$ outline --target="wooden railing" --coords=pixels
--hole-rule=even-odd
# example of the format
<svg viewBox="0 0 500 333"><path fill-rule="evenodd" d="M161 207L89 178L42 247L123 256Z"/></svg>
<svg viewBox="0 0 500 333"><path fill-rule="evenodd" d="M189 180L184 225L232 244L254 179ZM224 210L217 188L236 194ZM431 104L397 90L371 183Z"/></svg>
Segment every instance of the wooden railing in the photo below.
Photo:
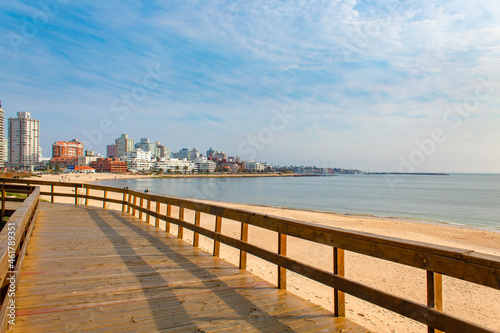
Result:
<svg viewBox="0 0 500 333"><path fill-rule="evenodd" d="M15 210L6 223L0 233L0 279L1 283L0 296L1 307L0 314L0 332L5 332L9 322L15 318L15 291L18 284L19 276L27 250L27 246L33 230L38 210L40 192L40 188L36 187L12 185L2 185L2 217L7 216L5 208L6 201L18 202L23 201ZM26 199L6 197L6 191L14 193L19 193L28 195Z"/></svg>
<svg viewBox="0 0 500 333"><path fill-rule="evenodd" d="M214 240L213 254L218 257L221 243L231 246L239 251L239 264L241 269L246 269L247 253L278 265L278 288L286 289L287 283L286 274L289 270L333 288L335 316L345 316L345 293L351 295L427 325L429 332L494 332L489 329L442 311L442 274L495 289L500 289L500 257L477 252L471 250L441 246L324 226L306 222L265 215L249 211L229 208L175 197L156 195L112 187L88 184L48 182L44 181L0 179L4 183L13 182L50 187L50 191L43 191L39 194L49 196L53 203L56 196L74 197L74 202L88 205L90 200L101 202L103 207L108 203L121 204L121 210L140 218L145 214L146 222L155 219L155 226L159 228L159 221L165 221L165 231L170 232L170 224L177 224L177 236L182 239L186 228L194 232L193 245L199 246L199 234ZM403 298L344 277L344 250L421 269L426 272L427 282L427 305ZM326 271L298 261L287 256L287 236L289 236L329 246L333 254L333 271ZM269 251L248 242L248 225L272 231L277 233L278 247L275 251ZM240 238L234 238L221 233L222 218L241 222ZM216 227L212 230L200 226L200 213L214 216ZM185 209L195 211L194 223L183 220ZM74 188L74 193L55 192L58 187ZM172 209L176 205L180 214L176 217L172 216ZM112 199L110 193L120 194ZM162 215L162 204L166 213Z"/></svg>

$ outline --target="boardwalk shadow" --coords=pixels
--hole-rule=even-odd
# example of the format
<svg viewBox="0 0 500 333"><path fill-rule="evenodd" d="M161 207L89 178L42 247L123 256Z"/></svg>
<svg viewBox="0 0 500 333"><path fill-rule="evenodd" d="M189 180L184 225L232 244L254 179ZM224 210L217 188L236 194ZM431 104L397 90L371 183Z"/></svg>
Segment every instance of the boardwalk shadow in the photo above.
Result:
<svg viewBox="0 0 500 333"><path fill-rule="evenodd" d="M215 274L216 268L209 270L199 264L199 260L193 260L197 250L190 245L184 245L192 249L192 255L186 255L186 248L175 239L175 245L170 246L165 244L165 240L160 239L146 230L120 213L113 211L103 211L88 209L87 211L90 217L110 241L129 271L134 274L142 287L142 293L146 297L153 319L156 330L175 329L188 332L198 332L197 323L203 322L218 323L227 325L236 320L245 320L254 331L268 332L270 327L274 332L287 332L292 330L289 326L281 322L278 317L272 315L241 293L234 287L229 285ZM143 247L152 247L169 261L175 263L174 269L184 269L187 281L185 285L181 283L172 287L172 281L166 281L156 266L152 267L144 257L134 249L139 241ZM189 286L189 281L194 281L201 284L206 291L211 290L216 297L208 298L207 307L231 307L231 313L222 310L214 316L214 308L209 311L210 315L206 317L197 305L190 304L183 299L181 289L197 289ZM110 216L121 223L120 227L116 228L106 221ZM134 238L133 244L131 239L122 235L124 229L129 235L131 231ZM168 300L168 308L163 307L161 300ZM140 275L134 267L141 266ZM156 287L151 288L151 280ZM293 317L300 320L301 315ZM174 309L171 304L177 304ZM171 321L174 315L176 320Z"/></svg>

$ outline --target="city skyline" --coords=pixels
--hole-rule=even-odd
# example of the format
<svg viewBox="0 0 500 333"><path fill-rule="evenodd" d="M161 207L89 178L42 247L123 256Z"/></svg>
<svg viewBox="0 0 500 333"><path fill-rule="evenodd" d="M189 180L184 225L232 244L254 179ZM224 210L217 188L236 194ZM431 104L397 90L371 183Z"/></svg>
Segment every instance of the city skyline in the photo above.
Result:
<svg viewBox="0 0 500 333"><path fill-rule="evenodd" d="M40 141L44 155L48 156L53 142L63 139L79 138L88 148L106 155L106 147L124 132L135 138L148 137L160 141L172 151L185 147L205 149L211 146L241 157L281 165L304 165L333 166L374 171L457 172L500 172L500 63L500 27L496 19L500 14L500 4L489 1L447 1L437 4L428 2L352 1L307 3L278 1L242 3L230 2L174 2L150 5L145 2L129 4L113 1L97 4L87 1L76 3L54 0L31 5L16 1L1 4L0 58L4 64L0 93L6 120L22 111L29 112L40 121Z"/></svg>

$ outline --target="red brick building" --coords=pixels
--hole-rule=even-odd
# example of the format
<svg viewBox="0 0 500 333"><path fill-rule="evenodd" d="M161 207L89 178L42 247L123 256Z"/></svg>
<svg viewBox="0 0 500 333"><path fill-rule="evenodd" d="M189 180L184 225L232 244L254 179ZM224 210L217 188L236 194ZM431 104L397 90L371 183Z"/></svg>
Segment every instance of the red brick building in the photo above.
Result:
<svg viewBox="0 0 500 333"><path fill-rule="evenodd" d="M97 173L98 172L99 172L122 173L127 171L127 164L126 162L111 158L99 158L94 162L90 162L90 167L95 169Z"/></svg>
<svg viewBox="0 0 500 333"><path fill-rule="evenodd" d="M78 159L78 157L55 157L57 158L53 158L49 161L53 169L57 165L59 165L59 167L61 170L69 166L70 165L77 165Z"/></svg>
<svg viewBox="0 0 500 333"><path fill-rule="evenodd" d="M52 144L53 151L52 152L52 158L61 158L59 157L67 158L74 157L83 156L84 147L83 144L76 139L72 139L74 140L68 142L64 141L58 141Z"/></svg>
<svg viewBox="0 0 500 333"><path fill-rule="evenodd" d="M229 169L231 173L236 173L241 172L245 170L245 166L244 163L234 162L229 162L224 160L221 163L222 166L225 167Z"/></svg>

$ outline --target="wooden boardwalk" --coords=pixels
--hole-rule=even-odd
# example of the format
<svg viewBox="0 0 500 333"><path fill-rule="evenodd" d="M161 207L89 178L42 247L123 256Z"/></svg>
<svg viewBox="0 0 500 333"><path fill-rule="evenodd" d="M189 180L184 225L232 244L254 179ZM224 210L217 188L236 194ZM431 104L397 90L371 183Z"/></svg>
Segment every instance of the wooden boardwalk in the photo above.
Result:
<svg viewBox="0 0 500 333"><path fill-rule="evenodd" d="M16 297L17 307L16 325L10 327L10 332L152 332L157 331L180 332L217 332L221 331L240 332L369 332L360 326L344 318L334 318L331 312L276 287L256 276L190 245L131 216L117 211L81 206L41 203L40 210L29 246Z"/></svg>

